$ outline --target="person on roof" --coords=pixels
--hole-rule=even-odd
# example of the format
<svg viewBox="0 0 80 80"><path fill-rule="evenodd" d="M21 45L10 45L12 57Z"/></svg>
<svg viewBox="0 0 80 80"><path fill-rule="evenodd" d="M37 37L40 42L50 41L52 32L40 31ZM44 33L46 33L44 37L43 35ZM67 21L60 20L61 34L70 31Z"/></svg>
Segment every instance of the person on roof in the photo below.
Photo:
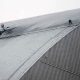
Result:
<svg viewBox="0 0 80 80"><path fill-rule="evenodd" d="M69 26L71 26L73 24L71 19L69 19L68 24L69 22Z"/></svg>
<svg viewBox="0 0 80 80"><path fill-rule="evenodd" d="M1 28L2 28L4 32L5 30L4 24L1 24Z"/></svg>

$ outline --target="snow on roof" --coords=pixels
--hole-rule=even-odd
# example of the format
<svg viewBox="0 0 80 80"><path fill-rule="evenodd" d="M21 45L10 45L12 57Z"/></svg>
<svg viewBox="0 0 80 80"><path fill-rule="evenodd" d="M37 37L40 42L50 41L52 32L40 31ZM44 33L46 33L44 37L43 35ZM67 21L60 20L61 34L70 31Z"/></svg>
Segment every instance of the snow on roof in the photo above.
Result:
<svg viewBox="0 0 80 80"><path fill-rule="evenodd" d="M28 28L29 25L28 25L28 23L26 22L26 26L22 27L21 29L20 26L17 27L17 29L13 30L13 34L10 35L10 36L15 35L19 33L20 35L23 35L18 37L6 38L5 39L0 39L0 80L19 80L25 72L28 71L32 66L50 48L54 45L66 35L70 32L75 29L77 26L68 27L66 25L64 25L62 23L65 23L64 19L60 19L60 18L58 18L59 20L58 21L62 21L62 22L59 22L59 23L61 23L61 25L58 25L58 28L54 27L54 25L52 24L56 20L56 24L58 24L58 22L57 22L57 18L55 18L55 20L54 20L54 18L53 19L51 17L50 18L47 16L43 20L41 16L41 21L39 22L40 18L39 18L39 20L37 20L38 21L38 23L36 23L30 27ZM72 16L72 18L74 18L74 20L78 20L78 17L77 18L75 16L77 16L77 14L79 14L79 13L75 13L75 10L74 13L72 15L75 15L75 16ZM67 14L67 17L65 18L70 17L68 15L70 15L70 13ZM49 26L50 27L51 26L51 28L49 28L49 30L47 30ZM32 19L32 21L34 20ZM25 27L27 28L25 29ZM40 31L39 33L38 31ZM7 23L4 23L7 24ZM46 18L47 17L47 19ZM79 11L78 12L79 12ZM58 14L57 14L58 15ZM62 14L63 15L63 14ZM79 15L78 15L79 16ZM64 16L63 16L64 17ZM67 20L67 19L66 19ZM28 21L29 22L29 21ZM10 24L10 23L9 23ZM31 24L30 24L31 25ZM24 30L24 31L23 31ZM21 33L20 33L21 32ZM4 34L5 35L5 34ZM8 36L9 36L9 35Z"/></svg>

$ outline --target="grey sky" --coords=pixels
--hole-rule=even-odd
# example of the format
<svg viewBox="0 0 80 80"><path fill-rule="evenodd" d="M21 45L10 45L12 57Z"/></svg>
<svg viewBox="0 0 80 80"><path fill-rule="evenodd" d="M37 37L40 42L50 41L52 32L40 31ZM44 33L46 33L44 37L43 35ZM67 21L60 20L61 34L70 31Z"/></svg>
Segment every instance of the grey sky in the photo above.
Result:
<svg viewBox="0 0 80 80"><path fill-rule="evenodd" d="M80 8L80 0L0 0L0 23L3 22L7 21L20 19L25 18L36 16L45 14L57 12L67 10L73 9Z"/></svg>

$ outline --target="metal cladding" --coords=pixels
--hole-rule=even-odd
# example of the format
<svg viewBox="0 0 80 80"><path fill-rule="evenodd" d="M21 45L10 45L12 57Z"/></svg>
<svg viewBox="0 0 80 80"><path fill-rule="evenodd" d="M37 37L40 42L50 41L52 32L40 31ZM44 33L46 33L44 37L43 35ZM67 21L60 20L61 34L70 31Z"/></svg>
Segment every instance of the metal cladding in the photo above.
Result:
<svg viewBox="0 0 80 80"><path fill-rule="evenodd" d="M63 38L57 43L52 47L38 60L28 71L29 72L26 72L20 80L80 80L80 27L77 27L76 29L71 32Z"/></svg>

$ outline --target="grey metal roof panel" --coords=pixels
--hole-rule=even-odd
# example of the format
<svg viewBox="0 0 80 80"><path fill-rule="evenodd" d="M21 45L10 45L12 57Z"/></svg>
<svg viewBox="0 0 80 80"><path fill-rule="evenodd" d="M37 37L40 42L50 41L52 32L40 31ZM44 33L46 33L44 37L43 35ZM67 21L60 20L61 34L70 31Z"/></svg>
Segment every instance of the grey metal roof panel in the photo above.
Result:
<svg viewBox="0 0 80 80"><path fill-rule="evenodd" d="M48 60L44 61L55 66L58 66L66 70L68 70L72 72L73 73L80 75L80 66L79 68L80 64L79 65L80 61L80 36L79 38L80 34L80 27L77 28L73 31L70 33L58 43L53 47L55 48L48 50L50 51L46 53L48 54L44 54L46 55L42 58L44 59L45 56L47 56L47 59Z"/></svg>
<svg viewBox="0 0 80 80"><path fill-rule="evenodd" d="M67 72L63 70L57 68L53 66L50 66L39 61L40 62L37 62L25 75L19 80L80 80L80 77Z"/></svg>
<svg viewBox="0 0 80 80"><path fill-rule="evenodd" d="M57 43L46 52L36 63L32 66L28 72L27 71L20 80L80 80L80 26L78 27L74 30L72 31L67 35L63 38Z"/></svg>

